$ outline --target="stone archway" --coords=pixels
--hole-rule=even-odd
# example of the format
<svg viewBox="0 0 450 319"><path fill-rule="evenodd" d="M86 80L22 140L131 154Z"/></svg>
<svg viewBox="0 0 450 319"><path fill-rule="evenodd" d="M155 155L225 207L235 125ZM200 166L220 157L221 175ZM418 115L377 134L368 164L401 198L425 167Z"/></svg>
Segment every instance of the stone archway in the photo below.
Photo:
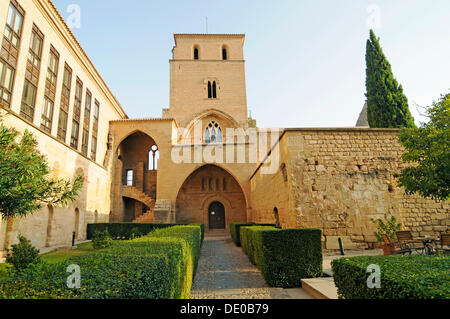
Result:
<svg viewBox="0 0 450 319"><path fill-rule="evenodd" d="M239 183L230 173L218 166L208 164L197 169L186 179L179 191L176 202L176 223L204 223L207 230L210 228L210 205L216 202L223 204L224 209L224 227L228 229L231 222L246 222L247 216L247 207L244 193Z"/></svg>
<svg viewBox="0 0 450 319"><path fill-rule="evenodd" d="M158 150L158 146L153 138L147 134L141 131L135 131L121 141L117 148L114 171L113 192L114 199L113 208L113 217L114 221L125 222L131 222L143 216L152 215L157 193L157 160L155 157Z"/></svg>

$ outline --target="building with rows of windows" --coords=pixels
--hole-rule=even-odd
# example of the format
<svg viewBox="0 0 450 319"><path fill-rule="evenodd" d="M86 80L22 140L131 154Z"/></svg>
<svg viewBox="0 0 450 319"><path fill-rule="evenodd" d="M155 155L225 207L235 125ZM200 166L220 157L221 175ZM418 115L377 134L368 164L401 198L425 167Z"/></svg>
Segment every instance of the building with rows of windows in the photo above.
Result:
<svg viewBox="0 0 450 319"><path fill-rule="evenodd" d="M396 215L405 227L420 235L435 234L446 230L450 222L448 202L433 201L407 195L397 186L394 175L404 166L396 130L360 128L302 128L271 130L257 128L256 121L248 116L247 107L243 34L175 34L170 67L170 108L163 109L161 118L129 119L50 0L9 0L0 2L0 26L4 26L0 56L0 108L8 113L5 122L21 131L28 129L36 136L41 150L47 157L55 177L70 179L81 173L86 177L83 189L76 201L65 208L48 206L25 218L0 221L0 252L15 243L19 232L30 239L37 248L70 243L73 231L79 241L86 238L87 223L110 222L205 223L206 229L227 229L231 222L249 222L276 223L283 227L317 227L323 230L324 248L338 249L337 238L342 238L347 248L365 247L375 240L374 226L369 219Z"/></svg>

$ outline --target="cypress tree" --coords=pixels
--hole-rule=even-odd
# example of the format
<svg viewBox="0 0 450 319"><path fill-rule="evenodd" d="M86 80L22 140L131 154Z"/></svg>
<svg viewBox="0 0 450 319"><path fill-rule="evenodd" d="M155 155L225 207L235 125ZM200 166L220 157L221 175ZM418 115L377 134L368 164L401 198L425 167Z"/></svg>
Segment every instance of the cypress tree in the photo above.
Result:
<svg viewBox="0 0 450 319"><path fill-rule="evenodd" d="M371 128L392 128L415 127L414 120L410 112L407 99L403 92L402 86L398 84L392 73L391 66L384 54L377 38L372 30L370 30L370 38L367 42L366 51L366 88L367 92L366 95L368 107L367 111L369 124Z"/></svg>

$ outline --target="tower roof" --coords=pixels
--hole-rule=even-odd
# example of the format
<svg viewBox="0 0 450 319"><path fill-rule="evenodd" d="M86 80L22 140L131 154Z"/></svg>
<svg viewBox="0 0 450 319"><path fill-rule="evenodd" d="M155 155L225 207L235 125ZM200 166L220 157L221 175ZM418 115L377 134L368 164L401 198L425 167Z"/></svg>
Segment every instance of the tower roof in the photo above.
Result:
<svg viewBox="0 0 450 319"><path fill-rule="evenodd" d="M245 34L208 34L202 33L204 34L198 33L199 34L191 33L193 34L185 33L175 33L174 35L175 45L177 42L177 38L242 38L243 43L245 39Z"/></svg>

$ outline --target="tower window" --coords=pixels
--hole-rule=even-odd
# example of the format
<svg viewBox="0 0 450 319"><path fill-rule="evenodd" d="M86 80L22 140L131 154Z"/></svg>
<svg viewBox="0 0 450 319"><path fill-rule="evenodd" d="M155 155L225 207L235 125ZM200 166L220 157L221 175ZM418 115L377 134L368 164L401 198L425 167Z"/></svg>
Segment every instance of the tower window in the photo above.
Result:
<svg viewBox="0 0 450 319"><path fill-rule="evenodd" d="M227 48L225 47L223 47L222 50L222 59L224 60L228 60Z"/></svg>
<svg viewBox="0 0 450 319"><path fill-rule="evenodd" d="M194 60L199 60L199 50L196 46L196 48L194 48Z"/></svg>
<svg viewBox="0 0 450 319"><path fill-rule="evenodd" d="M216 81L208 81L208 98L211 99L216 99L217 97L217 86Z"/></svg>

